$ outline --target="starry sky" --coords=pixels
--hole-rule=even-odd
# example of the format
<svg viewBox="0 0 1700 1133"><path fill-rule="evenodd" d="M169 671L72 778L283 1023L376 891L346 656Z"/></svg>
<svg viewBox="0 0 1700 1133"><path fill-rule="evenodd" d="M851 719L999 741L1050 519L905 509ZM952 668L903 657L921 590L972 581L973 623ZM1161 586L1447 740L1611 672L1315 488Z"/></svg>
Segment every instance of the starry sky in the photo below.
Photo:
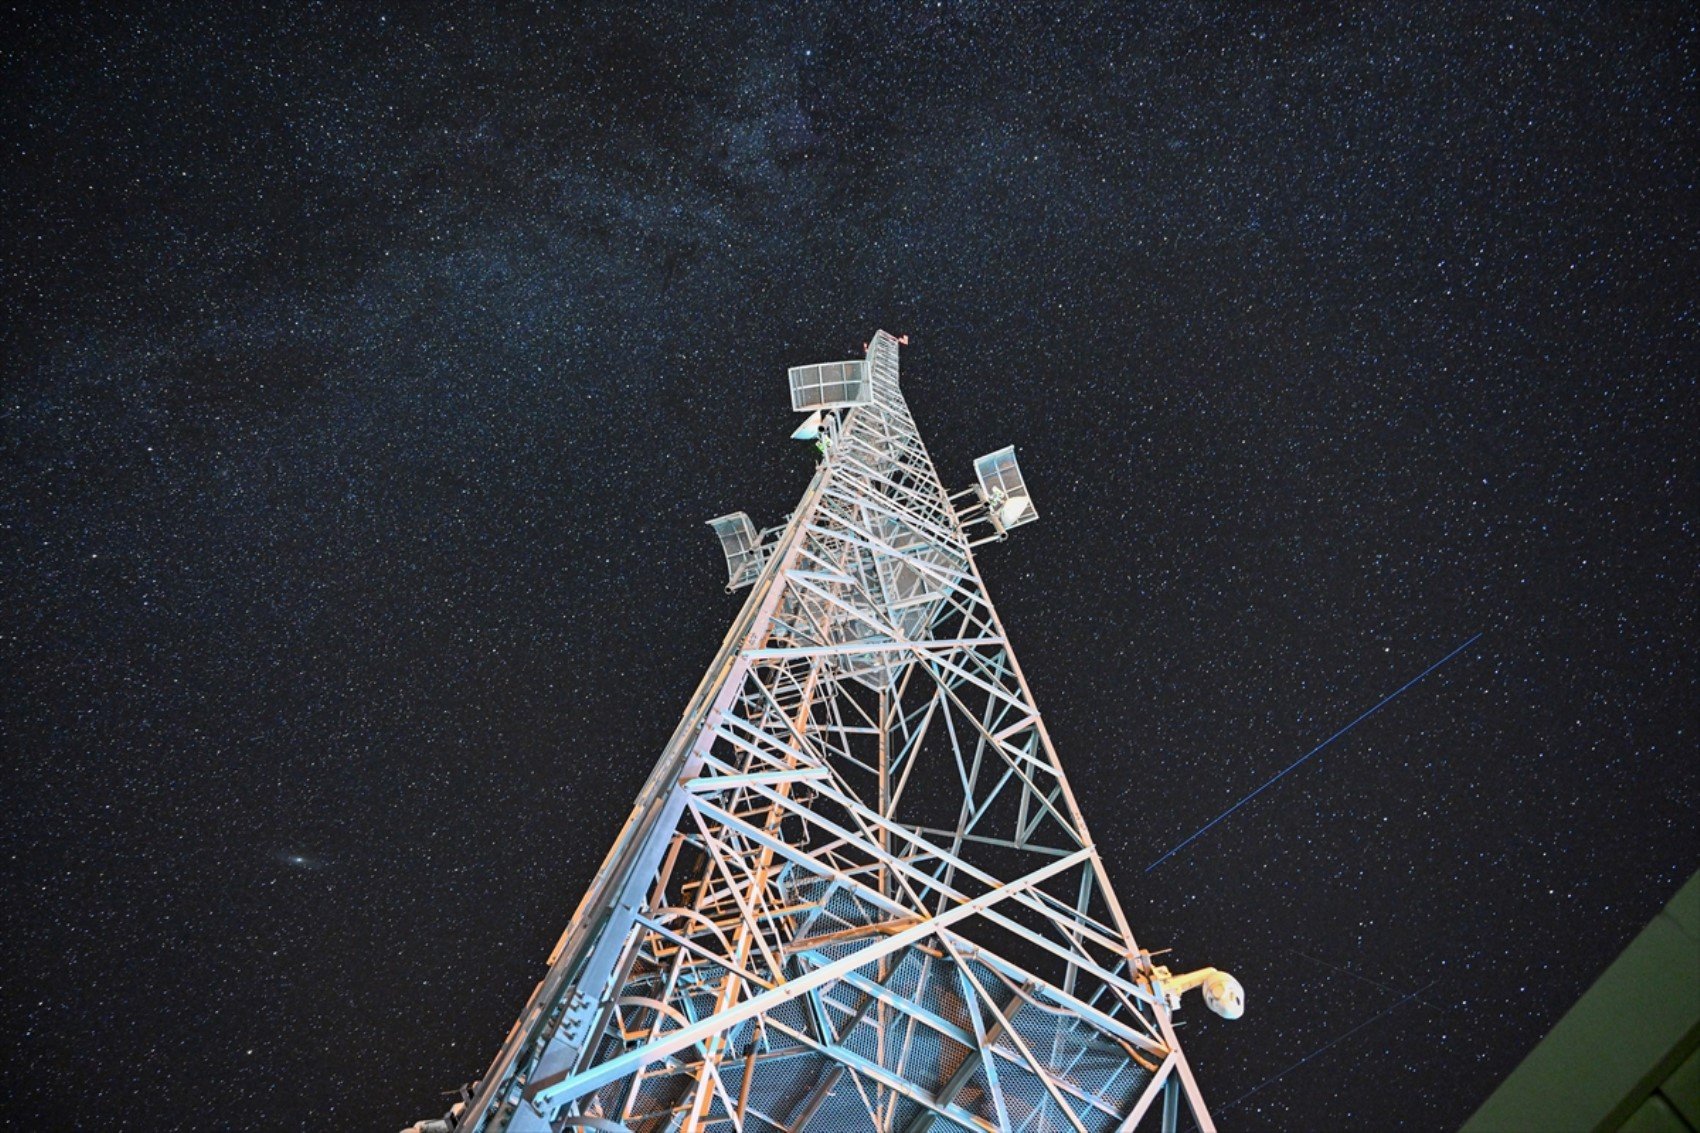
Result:
<svg viewBox="0 0 1700 1133"><path fill-rule="evenodd" d="M739 509L775 523L806 486L813 453L791 441L784 366L852 356L876 327L907 335L904 389L948 488L968 485L973 455L1015 443L1042 519L981 554L982 568L1142 945L1237 974L1250 1006L1235 1024L1190 1007L1182 1038L1220 1121L1238 1129L1445 1128L1464 1119L1700 862L1696 744L1696 17L1683 4L1156 4L1121 7L952 4L596 9L368 4L14 9L4 45L0 364L4 977L0 1016L10 1116L24 1128L386 1129L442 1111L438 1097L488 1064L736 610L706 518ZM1157 867L1162 854L1475 633L1469 648Z"/></svg>

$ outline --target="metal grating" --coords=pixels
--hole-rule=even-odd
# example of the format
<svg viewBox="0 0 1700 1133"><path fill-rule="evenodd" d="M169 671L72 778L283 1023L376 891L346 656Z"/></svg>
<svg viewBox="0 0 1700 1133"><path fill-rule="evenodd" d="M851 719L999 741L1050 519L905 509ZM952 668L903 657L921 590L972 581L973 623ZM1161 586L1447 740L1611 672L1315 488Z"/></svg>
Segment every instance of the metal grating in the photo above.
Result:
<svg viewBox="0 0 1700 1133"><path fill-rule="evenodd" d="M1004 531L1034 521L1038 516L1018 464L1013 445L977 458L974 463L981 497L986 502L995 526Z"/></svg>
<svg viewBox="0 0 1700 1133"><path fill-rule="evenodd" d="M866 364L861 359L791 367L788 372L792 406L795 411L804 412L820 409L845 408L869 404L872 392L866 377Z"/></svg>
<svg viewBox="0 0 1700 1133"><path fill-rule="evenodd" d="M765 557L760 545L757 530L747 514L742 512L736 512L707 521L707 525L713 528L721 543L728 569L728 590L734 590L750 584L758 576Z"/></svg>

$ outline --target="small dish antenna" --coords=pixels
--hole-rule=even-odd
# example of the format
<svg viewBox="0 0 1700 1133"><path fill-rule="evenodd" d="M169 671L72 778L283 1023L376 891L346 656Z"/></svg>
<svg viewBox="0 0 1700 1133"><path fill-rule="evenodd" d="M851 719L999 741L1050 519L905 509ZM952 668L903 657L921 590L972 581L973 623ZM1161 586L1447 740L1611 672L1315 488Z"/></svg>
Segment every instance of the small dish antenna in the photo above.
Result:
<svg viewBox="0 0 1700 1133"><path fill-rule="evenodd" d="M1207 1007L1217 1015L1230 1020L1242 1018L1245 1008L1245 992L1238 980L1228 973L1212 967L1180 975L1172 975L1167 968L1158 967L1153 970L1159 986L1172 1009L1178 1009L1183 994L1195 988L1199 989Z"/></svg>
<svg viewBox="0 0 1700 1133"><path fill-rule="evenodd" d="M1014 446L1009 446L975 459L974 465L981 499L985 504L993 525L1000 533L1038 519L1037 514L1016 459Z"/></svg>
<svg viewBox="0 0 1700 1133"><path fill-rule="evenodd" d="M802 441L814 441L819 439L823 422L823 412L817 408L791 435L791 439Z"/></svg>

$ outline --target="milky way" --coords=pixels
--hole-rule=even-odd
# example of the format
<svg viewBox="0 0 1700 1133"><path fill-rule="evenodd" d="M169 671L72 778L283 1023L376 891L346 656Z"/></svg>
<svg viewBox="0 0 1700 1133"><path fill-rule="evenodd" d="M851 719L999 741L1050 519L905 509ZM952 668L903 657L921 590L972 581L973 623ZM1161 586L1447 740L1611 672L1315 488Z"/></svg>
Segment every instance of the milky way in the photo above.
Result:
<svg viewBox="0 0 1700 1133"><path fill-rule="evenodd" d="M704 519L742 509L766 526L793 508L812 466L786 406L784 366L850 356L877 327L905 334L904 390L948 488L969 484L973 455L1015 443L1042 519L982 554L982 569L1142 946L1235 972L1251 1006L1237 1023L1187 1010L1183 1037L1206 1094L1238 1128L1446 1128L1464 1119L1695 867L1695 278L1695 23L1684 5L1334 5L1009 8L926 4L565 15L379 5L16 14L5 46L4 574L5 917L7 1106L20 1128L393 1128L488 1065L736 610ZM1474 632L1472 646L1149 874L1143 868Z"/></svg>

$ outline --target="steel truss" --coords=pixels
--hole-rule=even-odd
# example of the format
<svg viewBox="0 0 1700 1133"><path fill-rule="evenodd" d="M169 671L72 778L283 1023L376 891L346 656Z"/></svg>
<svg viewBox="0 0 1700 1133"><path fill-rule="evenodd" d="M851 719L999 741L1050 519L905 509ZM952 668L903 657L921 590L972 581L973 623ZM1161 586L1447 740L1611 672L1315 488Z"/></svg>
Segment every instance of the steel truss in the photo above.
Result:
<svg viewBox="0 0 1700 1133"><path fill-rule="evenodd" d="M822 462L790 522L762 538L759 570L736 564L754 588L517 1023L458 1118L458 1130L923 1131L937 1129L1098 1132L1136 1129L1146 1117L1173 1130L1183 1104L1201 1129L1214 1128L1172 1028L1162 971L1137 946L969 548L1000 532L984 501L946 495L898 388L898 341L881 331L867 349L868 401L825 417Z"/></svg>

